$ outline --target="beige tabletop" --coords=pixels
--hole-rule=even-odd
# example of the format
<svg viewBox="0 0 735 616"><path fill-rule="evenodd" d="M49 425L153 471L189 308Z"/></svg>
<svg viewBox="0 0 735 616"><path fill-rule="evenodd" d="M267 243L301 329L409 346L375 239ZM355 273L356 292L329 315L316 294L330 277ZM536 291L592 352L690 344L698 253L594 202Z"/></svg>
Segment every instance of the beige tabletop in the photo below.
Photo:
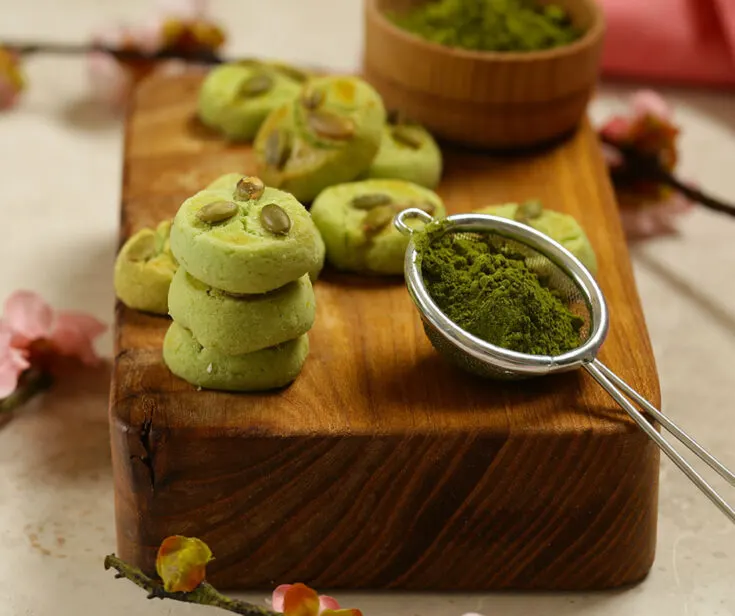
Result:
<svg viewBox="0 0 735 616"><path fill-rule="evenodd" d="M165 602L146 602L142 591L102 570L102 557L115 549L112 486L106 413L109 367L68 378L13 417L0 420L0 615L112 616L215 613L210 609ZM0 116L0 301L18 287L39 291L57 307L87 310L109 324L113 315L112 267L117 237L121 159L121 121L89 102L83 61L39 56L28 63L30 90L18 109ZM681 224L681 236L651 241L632 249L635 270L658 363L666 412L692 431L731 466L735 466L735 249L735 220L698 210ZM588 614L638 616L655 614L723 616L735 614L735 528L665 460L662 464L658 553L652 572L642 584L626 590L595 594L521 594L431 595L335 593L344 605L359 607L366 615L451 616L475 611L488 616ZM212 8L231 33L231 54L257 54L352 71L359 65L362 44L360 0L214 0ZM735 95L665 89L684 128L682 174L735 201ZM96 25L120 17L134 18L146 15L151 3L141 0L116 3L93 0L0 0L0 36L83 42ZM597 121L622 103L630 88L605 86L591 108ZM111 335L101 340L100 352L111 355ZM263 602L265 593L250 596Z"/></svg>

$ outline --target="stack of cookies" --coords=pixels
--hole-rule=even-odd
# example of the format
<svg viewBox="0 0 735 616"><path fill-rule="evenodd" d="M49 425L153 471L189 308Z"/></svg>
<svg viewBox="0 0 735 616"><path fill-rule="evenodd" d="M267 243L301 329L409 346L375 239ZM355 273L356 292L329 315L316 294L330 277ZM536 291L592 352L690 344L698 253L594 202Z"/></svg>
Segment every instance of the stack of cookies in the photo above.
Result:
<svg viewBox="0 0 735 616"><path fill-rule="evenodd" d="M199 387L235 391L269 390L287 385L297 377L309 352L308 330L312 327L315 314L315 299L310 277L318 273L324 258L324 246L309 213L291 194L265 187L260 178L228 173L183 203L174 220L170 237L171 250L180 266L171 284L168 301L173 321L164 339L163 360L174 374Z"/></svg>

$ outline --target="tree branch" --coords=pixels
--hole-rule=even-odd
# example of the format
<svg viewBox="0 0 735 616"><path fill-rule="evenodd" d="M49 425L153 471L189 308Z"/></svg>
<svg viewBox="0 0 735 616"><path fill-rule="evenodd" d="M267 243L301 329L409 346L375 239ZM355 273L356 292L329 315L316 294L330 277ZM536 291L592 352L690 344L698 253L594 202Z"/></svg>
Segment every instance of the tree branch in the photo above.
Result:
<svg viewBox="0 0 735 616"><path fill-rule="evenodd" d="M161 583L146 576L141 570L126 563L113 554L106 557L104 562L105 570L113 569L117 571L115 578L126 578L142 589L148 591L148 598L171 599L177 601L215 607L244 616L280 616L280 614L269 609L225 596L205 581L192 592L166 592Z"/></svg>
<svg viewBox="0 0 735 616"><path fill-rule="evenodd" d="M61 55L83 55L97 51L107 53L121 60L161 61L159 60L177 59L189 62L203 64L220 64L226 60L209 51L205 52L183 53L170 49L165 49L152 53L146 53L139 51L127 49L118 49L96 44L54 43L24 43L0 42L1 45L14 51L20 55L25 55L37 53L49 53Z"/></svg>
<svg viewBox="0 0 735 616"><path fill-rule="evenodd" d="M35 368L30 368L22 374L17 387L14 392L5 398L0 400L0 413L11 412L24 404L36 395L49 388L53 380L50 374L42 370Z"/></svg>
<svg viewBox="0 0 735 616"><path fill-rule="evenodd" d="M665 185L681 193L689 199L698 203L714 211L735 217L735 206L708 194L683 182L670 172L662 167L656 157L644 155L633 148L627 148L601 135L601 140L606 144L618 150L624 159L625 169L619 176L621 181L632 180L643 180L654 181Z"/></svg>

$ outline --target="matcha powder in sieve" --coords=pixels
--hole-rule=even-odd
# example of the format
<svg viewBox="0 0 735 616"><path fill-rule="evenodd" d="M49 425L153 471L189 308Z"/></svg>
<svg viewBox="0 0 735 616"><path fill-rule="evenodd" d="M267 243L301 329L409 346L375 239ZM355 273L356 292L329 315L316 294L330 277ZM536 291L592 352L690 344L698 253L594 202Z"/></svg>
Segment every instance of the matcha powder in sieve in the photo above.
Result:
<svg viewBox="0 0 735 616"><path fill-rule="evenodd" d="M531 0L433 0L405 13L387 15L398 26L429 41L447 46L479 51L519 52L543 50L568 44L580 38L582 31L574 25L566 11L556 4L544 4Z"/></svg>
<svg viewBox="0 0 735 616"><path fill-rule="evenodd" d="M433 300L446 316L464 330L494 345L518 352L535 355L556 355L572 350L580 345L580 329L584 321L568 309L553 291L543 285L538 276L528 268L523 257L504 247L498 247L482 237L442 233L441 223L428 225L425 231L415 236L416 247L421 257L422 274L426 288Z"/></svg>

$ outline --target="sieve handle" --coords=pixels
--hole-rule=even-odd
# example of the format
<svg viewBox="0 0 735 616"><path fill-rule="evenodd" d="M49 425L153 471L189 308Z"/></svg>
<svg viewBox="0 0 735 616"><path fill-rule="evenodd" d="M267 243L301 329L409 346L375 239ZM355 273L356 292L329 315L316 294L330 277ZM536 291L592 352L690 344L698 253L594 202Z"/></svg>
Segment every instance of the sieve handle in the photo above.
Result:
<svg viewBox="0 0 735 616"><path fill-rule="evenodd" d="M397 230L402 234L410 237L415 230L407 224L407 220L414 219L420 219L424 224L428 224L434 221L433 217L426 212L418 208L407 208L398 213L395 217L393 223Z"/></svg>
<svg viewBox="0 0 735 616"><path fill-rule="evenodd" d="M598 360L595 359L583 365L588 372L629 415L638 425L663 451L672 461L731 521L735 524L735 511L712 487L677 451L667 439L663 437L635 406L630 401L634 401L655 419L667 430L733 486L735 483L735 474L726 467L631 387Z"/></svg>

